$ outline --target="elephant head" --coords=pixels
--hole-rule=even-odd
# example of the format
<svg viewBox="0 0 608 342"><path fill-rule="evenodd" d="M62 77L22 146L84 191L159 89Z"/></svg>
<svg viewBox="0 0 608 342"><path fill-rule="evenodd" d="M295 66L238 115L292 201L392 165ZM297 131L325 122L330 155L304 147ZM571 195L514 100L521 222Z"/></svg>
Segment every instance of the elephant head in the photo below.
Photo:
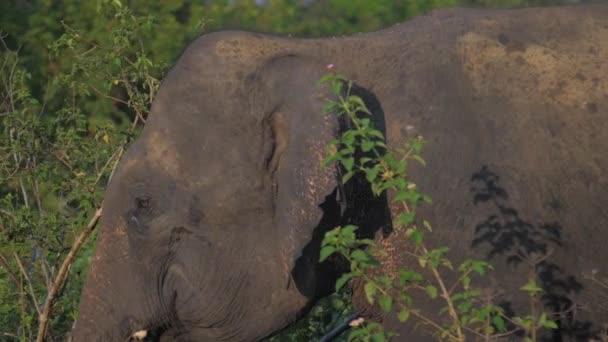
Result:
<svg viewBox="0 0 608 342"><path fill-rule="evenodd" d="M249 341L263 338L292 322L304 312L316 298L329 292L333 287L335 265L318 265L318 247L324 232L340 224L345 210L338 200L337 169L321 167L326 145L340 128L336 117L323 113L317 80L326 72L323 61L301 55L276 52L261 62L257 52L272 45L272 41L248 34L227 32L201 37L189 47L163 81L142 134L126 153L107 188L96 251L82 296L79 317L72 332L74 341L124 341L131 337L167 341ZM248 42L247 50L241 49Z"/></svg>

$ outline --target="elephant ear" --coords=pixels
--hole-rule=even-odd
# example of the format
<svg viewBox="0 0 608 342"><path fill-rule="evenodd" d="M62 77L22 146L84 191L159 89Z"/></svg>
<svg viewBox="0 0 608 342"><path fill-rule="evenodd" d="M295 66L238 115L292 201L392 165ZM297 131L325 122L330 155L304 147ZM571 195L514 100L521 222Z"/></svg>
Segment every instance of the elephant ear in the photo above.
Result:
<svg viewBox="0 0 608 342"><path fill-rule="evenodd" d="M326 147L330 141L334 139L339 128L338 119L335 115L324 112L323 107L326 103L321 94L328 95L326 91L318 86L318 81L327 71L323 63L304 57L291 55L271 59L260 71L273 109L265 118L273 143L265 163L272 183L274 204L274 215L282 258L285 262L286 269L290 271L300 289L314 287L314 266L318 260L318 250L325 231L340 224L340 207L336 199L337 193L337 168L333 166L323 167L322 162L326 154ZM295 271L296 263L303 267L303 271ZM310 283L302 287L301 281Z"/></svg>

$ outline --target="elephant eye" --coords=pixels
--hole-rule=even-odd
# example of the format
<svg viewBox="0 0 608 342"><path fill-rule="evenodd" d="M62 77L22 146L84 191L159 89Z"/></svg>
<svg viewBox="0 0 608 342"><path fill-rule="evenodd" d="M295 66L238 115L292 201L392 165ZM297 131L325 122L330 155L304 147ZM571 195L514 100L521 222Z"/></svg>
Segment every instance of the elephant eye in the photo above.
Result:
<svg viewBox="0 0 608 342"><path fill-rule="evenodd" d="M128 219L132 226L138 230L144 229L147 222L152 219L152 210L153 204L150 196L146 196L141 195L134 198L132 207L127 214L128 215Z"/></svg>
<svg viewBox="0 0 608 342"><path fill-rule="evenodd" d="M135 200L136 207L139 209L148 209L150 206L150 198L146 196L147 197L137 197Z"/></svg>
<svg viewBox="0 0 608 342"><path fill-rule="evenodd" d="M153 208L153 205L152 200L150 196L142 196L144 195L135 197L134 202L134 210L133 214L136 216L148 216L151 212Z"/></svg>

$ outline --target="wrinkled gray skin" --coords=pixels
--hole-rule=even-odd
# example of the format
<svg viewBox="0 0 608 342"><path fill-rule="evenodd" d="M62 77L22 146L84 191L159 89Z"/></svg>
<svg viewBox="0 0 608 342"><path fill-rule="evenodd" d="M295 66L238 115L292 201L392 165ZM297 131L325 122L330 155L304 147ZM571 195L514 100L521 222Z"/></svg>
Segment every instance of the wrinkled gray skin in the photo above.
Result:
<svg viewBox="0 0 608 342"><path fill-rule="evenodd" d="M608 10L607 6L516 10L512 11L440 10L379 32L332 39L292 39L242 32L221 32L202 36L189 47L163 81L142 136L128 150L108 188L97 248L73 333L74 341L124 341L135 331L146 330L150 341L256 341L292 323L318 298L330 292L340 262L317 263L318 244L323 232L340 223L351 222L363 225L368 233L390 230L390 210L383 199L372 201L362 182L340 190L336 169L319 167L326 143L343 128L332 115L323 115L316 85L329 62L359 86L356 90L372 108L377 123L393 146L418 133L430 141L424 153L429 167L414 170L413 179L435 202L422 213L435 227L431 244L451 246L454 262L473 257L490 259L495 266L487 285L504 292L498 300L517 314L527 313L525 297L517 290L525 281L529 268L520 256L550 254L538 267L547 311L571 310L557 319L560 328L547 338L553 341L587 339L608 321L606 292L583 276L586 271L608 275L608 177ZM397 235L377 234L381 244L389 249L383 270L390 274L411 264ZM425 329L413 329L411 324L399 329L403 340L422 341ZM385 317L387 328L396 328L393 317Z"/></svg>

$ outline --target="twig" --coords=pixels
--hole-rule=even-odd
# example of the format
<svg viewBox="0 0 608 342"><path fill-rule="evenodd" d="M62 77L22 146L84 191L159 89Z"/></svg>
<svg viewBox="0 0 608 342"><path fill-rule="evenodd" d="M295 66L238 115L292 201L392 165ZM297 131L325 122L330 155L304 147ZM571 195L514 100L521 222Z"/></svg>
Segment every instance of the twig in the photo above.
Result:
<svg viewBox="0 0 608 342"><path fill-rule="evenodd" d="M122 155L124 148L125 147L120 147L119 149L114 152L106 162L99 172L94 183L92 187L93 188L97 185L102 177L104 172L110 164L114 159L114 158L118 156L118 161Z"/></svg>
<svg viewBox="0 0 608 342"><path fill-rule="evenodd" d="M12 271L9 266L8 262L2 254L0 254L0 262L4 268L6 268L7 273L8 273L12 280L18 288L20 287L20 283L16 276Z"/></svg>
<svg viewBox="0 0 608 342"><path fill-rule="evenodd" d="M43 216L44 213L42 207L40 196L40 190L37 178L33 178L33 191L36 205L40 215ZM38 167L35 155L33 158L33 167L34 169Z"/></svg>
<svg viewBox="0 0 608 342"><path fill-rule="evenodd" d="M97 225L102 213L102 208L98 208L89 222L87 226L74 243L70 251L61 266L46 299L42 313L39 318L39 324L38 333L36 341L39 342L43 342L46 334L50 314L53 302L59 290L62 286L68 274L69 269L78 251L82 245L92 233Z"/></svg>
<svg viewBox="0 0 608 342"><path fill-rule="evenodd" d="M122 104L129 106L129 104L127 101L108 95L101 91L96 87L95 86L91 86L91 89L99 95L103 97Z"/></svg>
<svg viewBox="0 0 608 342"><path fill-rule="evenodd" d="M14 257L21 272L27 283L28 287L30 291L30 295L34 304L35 308L39 316L41 313L40 307L39 305L29 276L25 270L21 261L17 253L13 253Z"/></svg>
<svg viewBox="0 0 608 342"><path fill-rule="evenodd" d="M3 214L9 217L14 220L16 219L15 215L8 211L3 209L0 209L0 214Z"/></svg>
<svg viewBox="0 0 608 342"><path fill-rule="evenodd" d="M29 208L29 203L27 193L23 182L21 177L18 177L18 180L23 197L23 201L26 208ZM17 166L18 167L21 161L21 159L18 155L17 151L13 149L13 155L16 167ZM9 132L9 137L11 144L14 149L14 138L13 136L14 132L14 128L11 128Z"/></svg>
<svg viewBox="0 0 608 342"><path fill-rule="evenodd" d="M117 166L125 150L124 146L123 148L121 148L118 156L115 160L113 166L112 165L112 170L108 178L108 183L112 178L113 176Z"/></svg>
<svg viewBox="0 0 608 342"><path fill-rule="evenodd" d="M57 153L53 151L48 152L52 155L66 166L69 170L73 172L73 168L71 164L63 157ZM65 152L62 151L64 155L65 155Z"/></svg>
<svg viewBox="0 0 608 342"><path fill-rule="evenodd" d="M11 337L17 340L19 340L19 337L17 335L9 333L3 332L1 334L0 332L0 336L9 337Z"/></svg>
<svg viewBox="0 0 608 342"><path fill-rule="evenodd" d="M40 260L39 258L40 266L40 271L44 279L45 285L47 290L47 294L50 290L52 285L52 275L48 267L48 264L45 258L41 258Z"/></svg>

